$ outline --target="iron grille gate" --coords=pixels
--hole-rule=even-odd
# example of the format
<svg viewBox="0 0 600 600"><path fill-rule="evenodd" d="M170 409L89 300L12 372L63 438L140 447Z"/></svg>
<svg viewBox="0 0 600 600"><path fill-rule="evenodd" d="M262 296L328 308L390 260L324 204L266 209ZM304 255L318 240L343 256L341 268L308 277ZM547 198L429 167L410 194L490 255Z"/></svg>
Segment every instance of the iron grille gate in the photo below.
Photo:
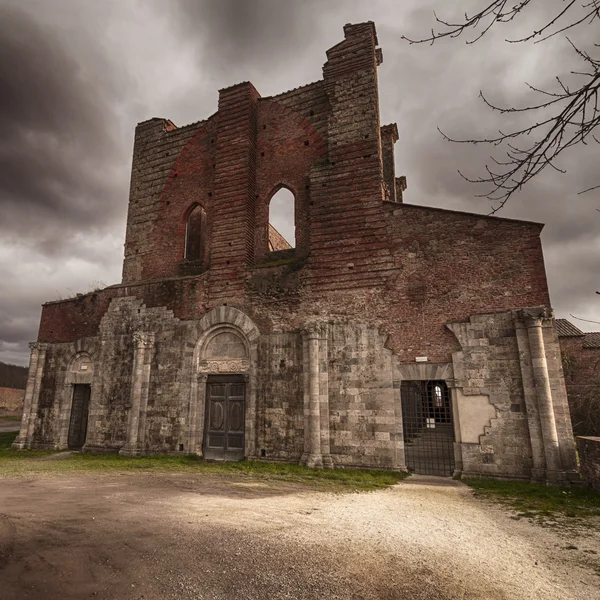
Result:
<svg viewBox="0 0 600 600"><path fill-rule="evenodd" d="M73 394L67 444L69 449L79 449L84 445L87 433L88 415L89 403L91 388L90 384L75 384L73 387Z"/></svg>
<svg viewBox="0 0 600 600"><path fill-rule="evenodd" d="M406 466L409 470L419 474L446 476L452 475L455 467L453 442L454 440L451 403L448 387L444 381L401 381L401 396Z"/></svg>

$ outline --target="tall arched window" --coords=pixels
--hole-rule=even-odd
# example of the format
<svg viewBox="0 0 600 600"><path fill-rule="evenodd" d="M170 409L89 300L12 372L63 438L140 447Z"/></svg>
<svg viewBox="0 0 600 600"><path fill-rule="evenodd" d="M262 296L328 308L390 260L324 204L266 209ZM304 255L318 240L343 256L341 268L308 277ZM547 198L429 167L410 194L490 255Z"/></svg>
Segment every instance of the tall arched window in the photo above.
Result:
<svg viewBox="0 0 600 600"><path fill-rule="evenodd" d="M295 233L295 198L293 193L288 189L283 187L272 196L269 207L269 225L268 246L270 251L284 250L294 248L296 244Z"/></svg>
<svg viewBox="0 0 600 600"><path fill-rule="evenodd" d="M188 215L186 229L185 252L185 259L189 261L199 261L203 259L205 239L206 237L206 215L205 211L200 205L196 205Z"/></svg>

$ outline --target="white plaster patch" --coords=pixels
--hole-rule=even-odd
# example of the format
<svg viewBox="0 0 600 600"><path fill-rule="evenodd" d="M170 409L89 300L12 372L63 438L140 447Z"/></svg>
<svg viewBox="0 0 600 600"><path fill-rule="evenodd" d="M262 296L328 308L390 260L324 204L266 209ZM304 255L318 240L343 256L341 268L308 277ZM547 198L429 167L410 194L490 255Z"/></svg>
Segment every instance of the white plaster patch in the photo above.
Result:
<svg viewBox="0 0 600 600"><path fill-rule="evenodd" d="M473 395L465 396L459 387L457 393L458 414L462 443L479 443L479 437L484 434L484 429L486 425L490 425L490 420L497 417L496 410L489 400L489 396L485 395Z"/></svg>

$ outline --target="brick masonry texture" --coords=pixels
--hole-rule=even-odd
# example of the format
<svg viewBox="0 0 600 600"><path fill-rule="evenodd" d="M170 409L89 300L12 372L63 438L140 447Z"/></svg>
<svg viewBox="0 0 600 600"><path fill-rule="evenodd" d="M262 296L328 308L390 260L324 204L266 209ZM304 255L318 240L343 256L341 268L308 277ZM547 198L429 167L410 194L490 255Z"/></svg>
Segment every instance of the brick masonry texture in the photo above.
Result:
<svg viewBox="0 0 600 600"><path fill-rule="evenodd" d="M65 447L74 387L78 383L92 385L85 451L156 452L203 452L207 378L219 373L242 374L246 383L245 456L256 459L298 461L313 466L405 467L400 381L445 379L453 396L456 469L471 473L526 479L568 481L576 465L557 336L551 312L538 224L403 204L404 177L396 177L393 158L398 126L380 125L377 68L383 59L372 22L344 26L344 39L328 51L322 80L266 99L248 82L219 91L218 111L206 120L181 128L166 119L151 119L136 127L122 282L97 292L43 305L38 342L33 346L23 423L16 447ZM269 202L283 186L295 195L296 248L273 251L269 245ZM185 259L187 218L198 204L207 213L200 259Z"/></svg>
<svg viewBox="0 0 600 600"><path fill-rule="evenodd" d="M2 412L9 413L20 414L23 409L23 403L25 392L25 390L19 389L0 387L0 415Z"/></svg>
<svg viewBox="0 0 600 600"><path fill-rule="evenodd" d="M572 420L573 428L576 435L587 436L600 435L600 334L595 332L585 334L566 319L557 320L563 367Z"/></svg>

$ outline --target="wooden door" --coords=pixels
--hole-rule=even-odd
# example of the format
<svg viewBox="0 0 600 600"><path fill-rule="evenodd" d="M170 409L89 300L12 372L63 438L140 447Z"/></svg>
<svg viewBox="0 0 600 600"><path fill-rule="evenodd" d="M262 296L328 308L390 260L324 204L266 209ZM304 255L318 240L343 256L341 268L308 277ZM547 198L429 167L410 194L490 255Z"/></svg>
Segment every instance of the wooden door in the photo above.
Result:
<svg viewBox="0 0 600 600"><path fill-rule="evenodd" d="M208 459L230 461L240 460L244 458L245 406L245 384L242 376L213 376L207 381L205 433L203 455Z"/></svg>
<svg viewBox="0 0 600 600"><path fill-rule="evenodd" d="M73 387L73 394L70 421L68 435L68 448L73 449L79 449L84 445L87 431L89 403L91 388L90 384L75 384Z"/></svg>

